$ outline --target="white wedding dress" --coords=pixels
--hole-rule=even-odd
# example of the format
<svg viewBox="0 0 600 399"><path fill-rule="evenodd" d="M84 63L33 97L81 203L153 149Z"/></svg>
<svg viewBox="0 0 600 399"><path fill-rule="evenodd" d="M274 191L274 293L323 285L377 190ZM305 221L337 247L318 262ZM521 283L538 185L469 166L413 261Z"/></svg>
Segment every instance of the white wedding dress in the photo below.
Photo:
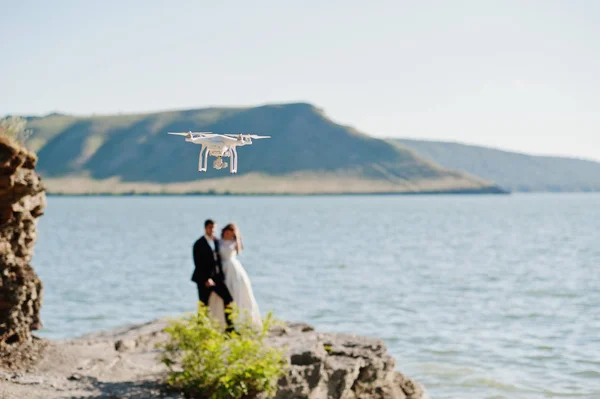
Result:
<svg viewBox="0 0 600 399"><path fill-rule="evenodd" d="M237 257L236 241L222 240L219 243L219 252L221 259L223 272L225 276L225 283L238 309L239 316L237 321L244 322L249 318L252 326L258 329L262 329L262 321L258 305L255 299L249 277L247 273L240 262ZM209 297L209 309L212 316L215 317L224 327L226 324L224 313L224 305L222 299L214 293Z"/></svg>

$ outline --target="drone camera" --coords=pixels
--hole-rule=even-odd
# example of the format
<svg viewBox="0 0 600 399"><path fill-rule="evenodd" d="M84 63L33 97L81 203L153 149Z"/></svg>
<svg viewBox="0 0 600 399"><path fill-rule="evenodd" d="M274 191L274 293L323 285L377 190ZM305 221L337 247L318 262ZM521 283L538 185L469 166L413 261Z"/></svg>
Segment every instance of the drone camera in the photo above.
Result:
<svg viewBox="0 0 600 399"><path fill-rule="evenodd" d="M229 163L223 162L220 158L213 161L213 168L219 170L227 167Z"/></svg>

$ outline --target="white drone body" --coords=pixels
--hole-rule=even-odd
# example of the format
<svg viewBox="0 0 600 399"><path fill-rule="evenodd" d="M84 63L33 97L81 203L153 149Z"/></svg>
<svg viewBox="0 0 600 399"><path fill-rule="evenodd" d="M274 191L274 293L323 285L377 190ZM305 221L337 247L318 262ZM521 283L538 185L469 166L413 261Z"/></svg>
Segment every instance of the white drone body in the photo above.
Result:
<svg viewBox="0 0 600 399"><path fill-rule="evenodd" d="M223 162L222 157L230 157L230 173L233 174L237 173L237 152L236 147L248 145L252 144L252 139L270 138L270 136L261 136L250 134L215 134L211 132L193 132L168 132L168 134L186 136L184 141L202 145L199 156L199 162L198 171L203 172L207 171L208 156L213 156L217 158L213 163L213 167L218 170L228 166L227 162Z"/></svg>

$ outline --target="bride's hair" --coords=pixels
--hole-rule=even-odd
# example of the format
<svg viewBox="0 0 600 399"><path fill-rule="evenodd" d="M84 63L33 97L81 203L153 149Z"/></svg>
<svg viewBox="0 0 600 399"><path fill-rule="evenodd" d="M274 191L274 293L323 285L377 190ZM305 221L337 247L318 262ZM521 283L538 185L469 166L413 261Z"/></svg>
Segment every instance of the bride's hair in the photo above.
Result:
<svg viewBox="0 0 600 399"><path fill-rule="evenodd" d="M236 249L238 253L242 251L243 247L241 236L241 234L236 224L232 223L230 223L225 226L222 230L221 235L223 238L225 231L232 231L234 234L234 238L236 242Z"/></svg>

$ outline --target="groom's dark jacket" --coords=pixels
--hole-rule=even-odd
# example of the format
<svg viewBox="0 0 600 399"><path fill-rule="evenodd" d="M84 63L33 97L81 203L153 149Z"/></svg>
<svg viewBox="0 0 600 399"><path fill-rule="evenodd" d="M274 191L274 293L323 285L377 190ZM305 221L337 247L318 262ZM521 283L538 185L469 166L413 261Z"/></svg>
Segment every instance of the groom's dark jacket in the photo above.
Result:
<svg viewBox="0 0 600 399"><path fill-rule="evenodd" d="M219 255L219 244L218 240L214 239L215 249L214 253L204 235L194 243L193 250L193 257L195 268L191 280L202 286L211 277L215 282L224 280L222 269L221 259Z"/></svg>

